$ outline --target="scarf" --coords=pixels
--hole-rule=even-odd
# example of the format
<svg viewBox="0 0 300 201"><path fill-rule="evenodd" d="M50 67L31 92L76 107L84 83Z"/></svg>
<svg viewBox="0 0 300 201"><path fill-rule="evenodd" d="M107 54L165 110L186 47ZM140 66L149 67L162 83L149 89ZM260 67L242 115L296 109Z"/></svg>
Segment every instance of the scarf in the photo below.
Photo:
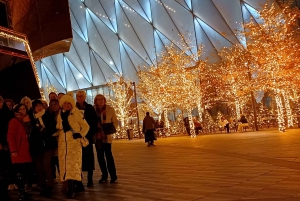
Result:
<svg viewBox="0 0 300 201"><path fill-rule="evenodd" d="M107 141L107 137L103 131L102 128L101 124L105 123L106 121L106 105L105 105L101 108L99 108L95 106L96 113L98 118L97 119L97 128L96 141L101 141L99 142L105 143ZM102 120L101 117L101 113L102 115ZM97 144L96 145L97 147Z"/></svg>
<svg viewBox="0 0 300 201"><path fill-rule="evenodd" d="M45 113L45 112L44 108L42 111L34 114L34 118L39 120L40 125L44 128L45 127L44 123L42 119L42 117Z"/></svg>
<svg viewBox="0 0 300 201"><path fill-rule="evenodd" d="M66 132L71 130L71 127L68 121L68 117L70 114L70 110L66 111L61 112L61 116L60 114L62 122L62 127L65 133L66 133Z"/></svg>
<svg viewBox="0 0 300 201"><path fill-rule="evenodd" d="M106 105L105 105L101 108L99 108L95 106L96 111L97 115L100 119L100 123L103 124L107 123L106 122ZM102 114L102 118L101 120L101 116Z"/></svg>

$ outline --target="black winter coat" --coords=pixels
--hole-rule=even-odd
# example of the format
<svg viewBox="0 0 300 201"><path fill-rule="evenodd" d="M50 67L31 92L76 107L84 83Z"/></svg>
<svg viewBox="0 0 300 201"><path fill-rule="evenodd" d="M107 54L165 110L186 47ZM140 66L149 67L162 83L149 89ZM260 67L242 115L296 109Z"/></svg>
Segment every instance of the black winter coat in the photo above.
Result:
<svg viewBox="0 0 300 201"><path fill-rule="evenodd" d="M83 108L80 107L78 103L76 105L79 110L84 110L84 117L90 127L89 131L85 137L90 141L88 142L90 142L88 146L82 149L82 170L85 171L94 170L95 168L94 156L93 147L93 136L96 134L97 130L97 115L93 106L85 102Z"/></svg>
<svg viewBox="0 0 300 201"><path fill-rule="evenodd" d="M56 127L56 121L54 117L47 110L42 117L42 118L45 128L41 130L41 128L40 123L38 119L33 119L32 121L32 125L33 129L30 138L30 149L32 156L35 156L46 151L57 148L57 142L56 138L52 136L57 130Z"/></svg>

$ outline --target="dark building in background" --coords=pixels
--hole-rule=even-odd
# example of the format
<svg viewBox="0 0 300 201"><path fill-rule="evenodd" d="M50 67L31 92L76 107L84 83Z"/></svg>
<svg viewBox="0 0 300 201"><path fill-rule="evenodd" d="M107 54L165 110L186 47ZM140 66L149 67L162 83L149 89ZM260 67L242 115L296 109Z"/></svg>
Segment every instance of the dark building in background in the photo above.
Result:
<svg viewBox="0 0 300 201"><path fill-rule="evenodd" d="M8 20L7 9L6 2L2 1L0 1L0 26L2 26L8 28L9 26Z"/></svg>
<svg viewBox="0 0 300 201"><path fill-rule="evenodd" d="M29 60L26 60L6 68L4 70L0 71L0 95L4 98L8 98L13 99L15 103L19 103L21 99L25 96L27 96L31 98L32 99L36 99L41 98L39 88L36 82L35 78L31 64Z"/></svg>
<svg viewBox="0 0 300 201"><path fill-rule="evenodd" d="M17 36L17 33L11 32L10 30L26 35L35 60L38 60L48 56L69 51L72 40L72 31L68 0L0 0L0 31ZM25 48L20 48L20 44L10 39L0 36L0 97L13 99L16 103L19 102L22 97L27 96L33 99L40 98L40 90L31 64Z"/></svg>

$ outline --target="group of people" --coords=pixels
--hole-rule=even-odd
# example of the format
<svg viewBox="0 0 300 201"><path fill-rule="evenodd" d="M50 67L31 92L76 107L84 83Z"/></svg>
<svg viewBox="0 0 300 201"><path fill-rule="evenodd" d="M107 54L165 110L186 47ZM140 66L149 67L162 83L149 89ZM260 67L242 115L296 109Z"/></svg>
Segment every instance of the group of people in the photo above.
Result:
<svg viewBox="0 0 300 201"><path fill-rule="evenodd" d="M224 128L227 132L228 134L230 131L230 124L233 124L235 129L237 130L235 131L241 132L242 132L242 131L244 127L248 127L249 125L248 121L245 116L246 115L241 115L241 117L237 122L233 119L232 118L229 122L224 116L222 117L221 118L219 123L221 128ZM237 129L236 127L237 125Z"/></svg>
<svg viewBox="0 0 300 201"><path fill-rule="evenodd" d="M94 106L91 105L86 102L86 92L81 90L76 93L76 102L72 95L61 93L57 94L52 91L49 95L49 105L44 101L38 99L31 101L28 97L24 97L19 104L14 105L13 100L5 101L0 95L0 200L3 201L9 200L7 190L10 183L16 184L19 194L19 200L25 200L30 199L30 194L25 190L25 185L30 188L35 178L41 196L48 197L52 195L56 174L59 173L59 178L62 183L62 191L66 193L68 198L74 198L76 192L80 192L85 190L82 182L83 172L87 172L87 187L93 187L93 172L95 167L93 143L95 145L98 163L103 174L98 183L103 183L108 182L108 177L110 174L110 183L116 183L118 178L116 173L116 169L111 149L112 141L112 136L118 125L117 117L113 108L106 104L106 99L102 94L98 94L94 99Z"/></svg>

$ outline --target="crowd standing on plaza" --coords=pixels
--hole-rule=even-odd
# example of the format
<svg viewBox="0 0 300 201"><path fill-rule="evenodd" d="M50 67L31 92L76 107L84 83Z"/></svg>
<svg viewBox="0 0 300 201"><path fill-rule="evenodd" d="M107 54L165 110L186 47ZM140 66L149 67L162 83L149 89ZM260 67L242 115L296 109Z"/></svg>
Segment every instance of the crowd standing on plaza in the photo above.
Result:
<svg viewBox="0 0 300 201"><path fill-rule="evenodd" d="M82 172L87 172L87 187L93 187L93 172L95 168L94 153L93 144L95 144L98 163L103 174L98 183L103 183L108 182L108 176L110 176L110 183L116 183L118 179L112 151L112 135L118 126L118 122L114 109L106 104L106 100L104 96L100 94L95 97L93 106L86 102L86 92L81 90L76 93L76 102L72 95L61 93L57 94L52 91L49 95L49 107L46 101L38 100L32 100L28 97L23 97L19 104L15 104L11 99L3 99L0 95L0 201L4 201L9 200L8 193L9 186L17 187L19 195L19 200L30 200L31 195L27 192L32 189L32 184L36 183L41 196L50 197L53 193L53 188L59 173L59 179L63 183L61 191L65 192L68 198L74 198L77 192L81 192L85 190L84 184L82 182Z"/></svg>

